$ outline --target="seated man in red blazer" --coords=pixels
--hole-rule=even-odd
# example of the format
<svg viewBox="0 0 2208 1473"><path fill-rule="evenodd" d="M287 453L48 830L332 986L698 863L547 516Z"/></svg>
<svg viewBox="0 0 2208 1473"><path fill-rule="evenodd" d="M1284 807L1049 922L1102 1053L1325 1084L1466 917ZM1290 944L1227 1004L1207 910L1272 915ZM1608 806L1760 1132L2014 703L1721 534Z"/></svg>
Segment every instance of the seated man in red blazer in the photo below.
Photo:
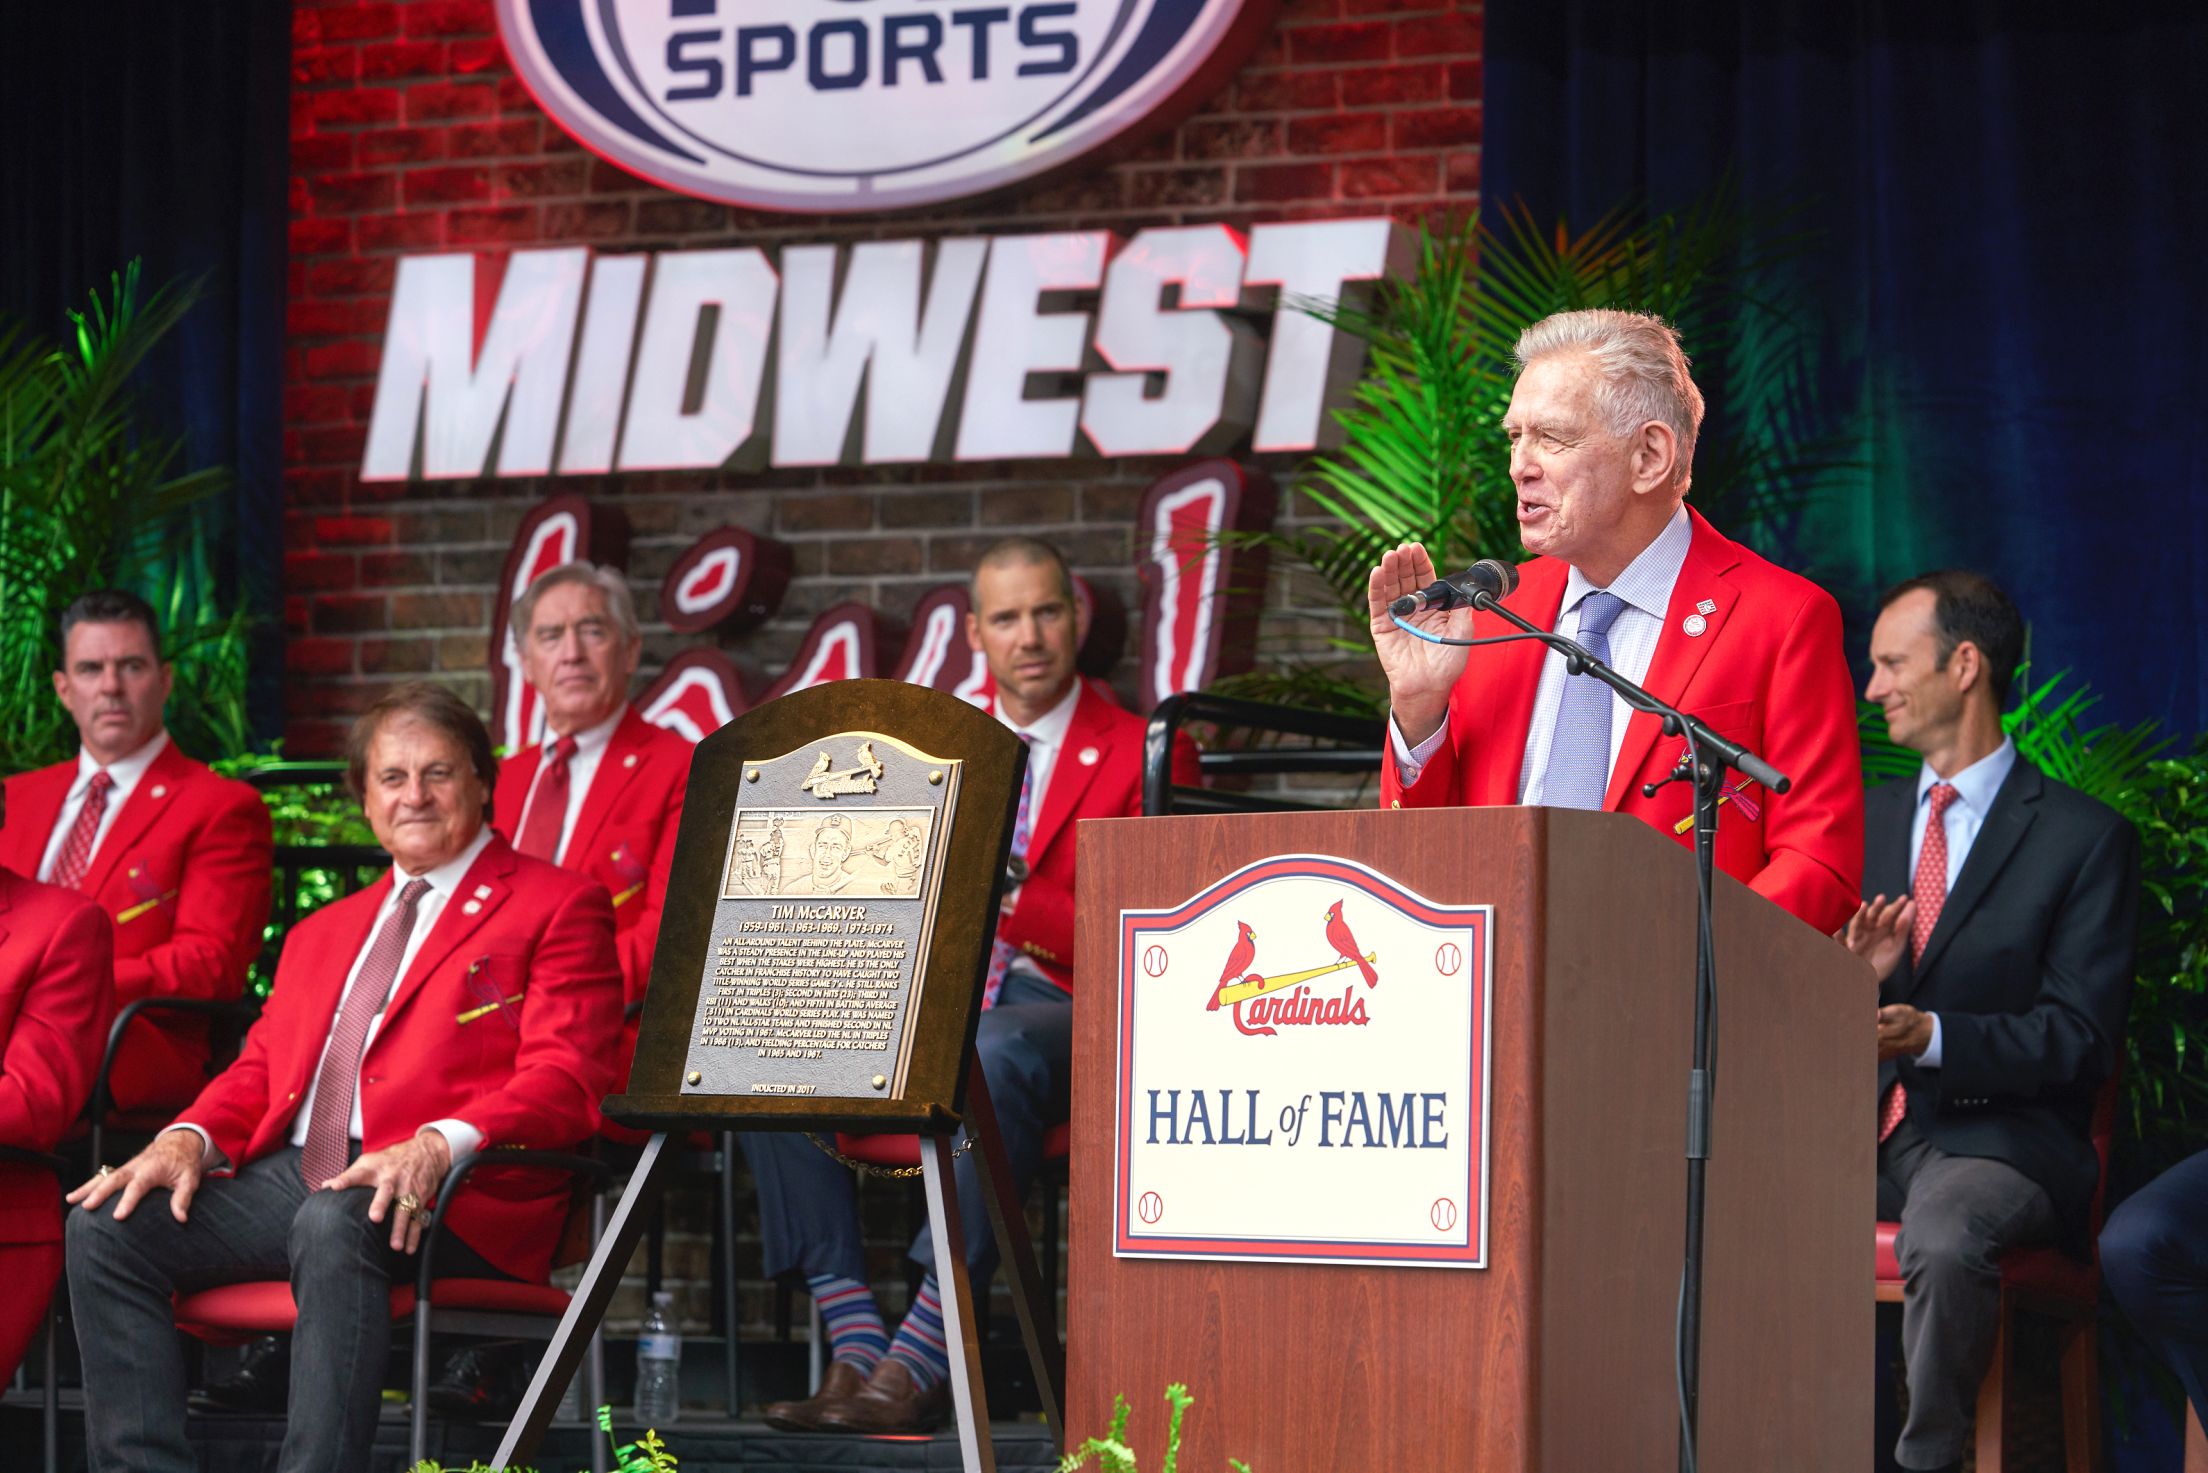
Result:
<svg viewBox="0 0 2208 1473"><path fill-rule="evenodd" d="M641 650L641 634L626 582L619 572L576 561L544 573L515 602L509 623L520 651L524 676L541 701L547 731L542 741L502 761L493 823L518 851L596 879L612 896L626 1005L641 1001L649 976L693 747L679 735L646 722L628 701ZM626 1078L638 1025L629 1020L615 1078L616 1089Z"/></svg>
<svg viewBox="0 0 2208 1473"><path fill-rule="evenodd" d="M612 897L626 1013L612 1080L617 1091L627 1078L640 1020L626 1011L641 1001L648 982L692 752L690 741L645 721L628 700L641 652L641 632L625 578L616 570L573 561L540 575L514 604L508 621L526 679L540 701L546 727L542 741L502 760L492 822L519 852L595 879ZM519 1399L531 1364L520 1341L467 1345L452 1356L426 1394L435 1409L455 1416L500 1411ZM608 1136L633 1143L644 1136L608 1123Z"/></svg>
<svg viewBox="0 0 2208 1473"><path fill-rule="evenodd" d="M1863 861L1863 795L1853 695L1836 603L1827 593L1723 537L1684 504L1703 403L1673 329L1648 314L1597 310L1559 313L1527 329L1516 346L1521 369L1506 416L1521 542L1535 555L1506 604L1534 624L1572 638L1655 695L1756 751L1793 780L1783 795L1735 777L1721 806L1716 864L1816 929L1830 934L1855 911ZM1381 800L1390 806L1541 804L1632 813L1691 847L1691 785L1670 783L1648 799L1640 788L1672 774L1685 745L1588 676L1568 677L1563 656L1531 640L1472 649L1429 643L1399 629L1387 614L1391 601L1435 581L1426 550L1409 544L1385 554L1369 579L1372 637L1389 686L1392 726ZM1515 632L1496 616L1461 609L1420 613L1411 622L1452 638L1486 638Z"/></svg>
<svg viewBox="0 0 2208 1473"><path fill-rule="evenodd" d="M268 1004L240 1056L143 1153L72 1191L66 1251L82 1356L93 1467L183 1471L198 1466L184 1435L184 1368L170 1313L173 1293L287 1275L298 1306L282 1467L288 1473L357 1473L369 1463L390 1330L387 1291L421 1241L423 1217L455 1160L474 1151L568 1147L591 1136L612 1074L606 1041L618 1035L620 991L610 900L595 882L517 854L486 825L496 771L489 736L474 712L444 687L418 682L392 690L357 721L348 743L349 779L378 838L395 858L390 877L314 913L290 932ZM452 1204L441 1272L543 1281L570 1201L567 1182L544 1172L508 1169L478 1175Z"/></svg>
<svg viewBox="0 0 2208 1473"><path fill-rule="evenodd" d="M149 996L226 1000L238 999L269 916L272 864L271 825L265 806L249 785L220 777L179 751L162 726L171 681L152 610L132 593L104 589L78 597L60 617L64 667L55 674L55 691L76 722L82 748L75 759L6 780L13 822L0 831L0 866L92 898L113 922L115 1008ZM133 1024L117 1057L112 1080L114 1103L125 1111L170 1110L190 1099L206 1081L209 1044L203 1018L155 1014Z"/></svg>
<svg viewBox="0 0 2208 1473"><path fill-rule="evenodd" d="M1146 723L1076 673L1075 656L1083 635L1070 573L1058 550L1033 538L1011 537L984 551L972 580L967 640L986 657L996 717L1028 742L1028 773L1013 837L1008 892L1001 908L976 1045L1019 1194L1041 1164L1044 1134L1068 1115L1072 1024L1075 827L1080 818L1139 816ZM920 1429L940 1420L948 1408L948 1362L936 1279L931 1271L892 1339L868 1286L851 1172L798 1135L751 1132L740 1136L758 1181L765 1266L770 1276L803 1271L829 1336L832 1360L819 1394L766 1408L768 1422L789 1429L882 1432ZM977 1304L984 1303L998 1253L980 1182L969 1154L954 1167ZM1196 750L1184 740L1176 752L1176 780L1197 783ZM934 1261L925 1228L910 1253L923 1266Z"/></svg>
<svg viewBox="0 0 2208 1473"><path fill-rule="evenodd" d="M78 893L36 883L0 866L0 1146L50 1152L88 1098L111 1016L113 930L95 904ZM40 1323L62 1265L60 1195L50 1173L37 1167L0 1162L0 1284L0 1381L11 1376ZM0 787L0 832L5 830L5 789Z"/></svg>

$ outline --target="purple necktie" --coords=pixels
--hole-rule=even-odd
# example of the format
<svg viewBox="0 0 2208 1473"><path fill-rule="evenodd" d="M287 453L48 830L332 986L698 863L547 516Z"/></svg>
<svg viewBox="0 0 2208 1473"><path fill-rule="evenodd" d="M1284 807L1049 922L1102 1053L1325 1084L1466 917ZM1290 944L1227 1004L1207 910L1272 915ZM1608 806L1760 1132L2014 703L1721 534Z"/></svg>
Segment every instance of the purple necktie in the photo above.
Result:
<svg viewBox="0 0 2208 1473"><path fill-rule="evenodd" d="M1608 784L1611 749L1610 739L1614 700L1611 689L1590 676L1566 677L1557 713L1543 791L1543 806L1597 810L1603 807ZM1609 659L1608 630L1627 604L1612 593L1596 591L1586 594L1581 602L1576 640L1591 655L1606 664Z"/></svg>

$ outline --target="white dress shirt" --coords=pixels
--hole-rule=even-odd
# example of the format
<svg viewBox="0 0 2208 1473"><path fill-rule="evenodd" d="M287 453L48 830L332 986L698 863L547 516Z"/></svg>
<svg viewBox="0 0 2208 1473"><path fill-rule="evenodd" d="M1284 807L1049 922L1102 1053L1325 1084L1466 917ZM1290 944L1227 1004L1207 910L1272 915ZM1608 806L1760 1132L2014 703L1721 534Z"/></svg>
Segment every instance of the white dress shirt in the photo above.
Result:
<svg viewBox="0 0 2208 1473"><path fill-rule="evenodd" d="M1582 602L1589 593L1607 591L1625 603L1608 630L1609 665L1635 684L1643 682L1662 634L1670 601L1692 539L1692 521L1682 504L1658 534L1603 591L1575 566L1570 568L1555 633L1577 639ZM1534 806L1544 802L1548 760L1568 675L1565 655L1552 648L1544 658L1528 730L1519 783L1520 802ZM1409 747L1391 717L1391 740L1404 786L1412 786L1447 734L1446 715L1440 727L1416 748ZM1610 766L1614 766L1633 709L1613 692L1609 742Z"/></svg>
<svg viewBox="0 0 2208 1473"><path fill-rule="evenodd" d="M1026 727L1019 726L996 704L992 710L1001 724L1028 739L1028 806L1030 831L1043 813L1048 785L1066 740L1081 691L1081 681L1077 676L1070 690L1058 704ZM1021 952L1008 963L1007 974L1016 973L1049 983L1049 979ZM1008 914L1015 907L1020 890L1015 886L1005 897L1001 909Z"/></svg>
<svg viewBox="0 0 2208 1473"><path fill-rule="evenodd" d="M1926 764L1921 768L1910 836L1908 872L1913 881L1927 830L1930 811L1928 796L1933 787L1943 781L1956 788L1957 799L1949 804L1942 818L1947 844L1946 890L1951 893L1969 852L1983 826L1995 798L2019 758L2013 741L2006 738L1996 750L1948 778L1943 779ZM1921 1067L1938 1068L1943 1057L1941 1025L1937 1013L1926 1013L1931 1021L1931 1040L1918 1062Z"/></svg>
<svg viewBox="0 0 2208 1473"><path fill-rule="evenodd" d="M165 728L135 751L105 768L112 783L88 858L96 856L119 811L169 740ZM35 879L50 882L66 840L82 809L94 774L101 770L100 764L80 746L77 778L68 791L52 830Z"/></svg>
<svg viewBox="0 0 2208 1473"><path fill-rule="evenodd" d="M562 820L558 845L552 857L552 863L561 864L595 774L609 746L611 736L629 709L625 703L609 719L589 729L571 734L577 746L568 763L569 778L566 810ZM531 809L546 768L546 761L541 757L514 833L517 837L526 831ZM559 738L548 731L543 746L548 750Z"/></svg>
<svg viewBox="0 0 2208 1473"><path fill-rule="evenodd" d="M345 1002L387 919L398 910L403 887L412 879L427 879L431 888L416 901L415 919L392 982L394 991L470 868L494 837L487 824L460 856L421 876L409 875L394 863L391 888L374 916L331 1013L332 1036ZM479 1129L455 1118L427 1123L446 1137L455 1162L474 1151L483 1138ZM326 1039L295 1119L290 1144L305 1146L322 1065L332 1040ZM347 1132L355 1140L364 1135L359 1089L356 1080ZM360 1048L363 1060L381 1027L389 997L388 993L371 1021ZM193 1129L212 1151L212 1140L201 1126L180 1120L175 1128Z"/></svg>

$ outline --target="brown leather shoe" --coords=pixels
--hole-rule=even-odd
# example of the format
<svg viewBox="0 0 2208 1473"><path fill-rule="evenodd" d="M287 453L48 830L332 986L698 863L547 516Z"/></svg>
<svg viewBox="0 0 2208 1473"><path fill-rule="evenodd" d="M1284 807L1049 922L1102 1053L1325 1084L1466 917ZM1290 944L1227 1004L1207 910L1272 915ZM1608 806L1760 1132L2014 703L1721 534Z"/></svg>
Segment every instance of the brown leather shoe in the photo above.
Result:
<svg viewBox="0 0 2208 1473"><path fill-rule="evenodd" d="M915 1385L910 1370L900 1361L884 1358L859 1394L826 1410L819 1419L819 1430L880 1434L930 1431L947 1419L950 1398L947 1379L924 1391Z"/></svg>
<svg viewBox="0 0 2208 1473"><path fill-rule="evenodd" d="M774 1402L762 1408L762 1418L767 1424L780 1430L808 1432L821 1430L823 1415L863 1392L867 1381L854 1365L841 1360L830 1362L819 1390L809 1399Z"/></svg>

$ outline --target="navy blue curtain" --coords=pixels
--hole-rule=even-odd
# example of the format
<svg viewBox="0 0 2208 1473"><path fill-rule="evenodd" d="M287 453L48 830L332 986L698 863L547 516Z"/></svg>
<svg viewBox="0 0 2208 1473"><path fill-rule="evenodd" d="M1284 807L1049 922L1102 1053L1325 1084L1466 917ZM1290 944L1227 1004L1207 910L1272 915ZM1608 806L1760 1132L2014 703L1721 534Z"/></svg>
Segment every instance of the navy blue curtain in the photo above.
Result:
<svg viewBox="0 0 2208 1473"><path fill-rule="evenodd" d="M254 728L264 738L281 734L282 370L286 264L290 5L251 3L136 5L28 3L0 7L0 313L53 335L131 258L142 258L145 288L180 278L201 279L206 294L142 375L143 403L157 425L184 436L190 465L227 464L236 474L231 495L202 513L221 577L258 617L251 696Z"/></svg>
<svg viewBox="0 0 2208 1473"><path fill-rule="evenodd" d="M1586 224L1629 198L1663 210L1700 198L1729 171L1753 204L1800 205L1813 235L1805 274L1824 340L1818 387L1826 419L1847 426L1856 473L1802 518L1780 558L1827 581L1848 608L1858 666L1877 589L1934 565L1973 565L2008 586L2032 623L2036 671L2070 670L2102 692L2108 718L2161 717L2185 734L2208 729L2208 461L2201 429L2208 365L2208 11L2199 6L1766 0L1750 5L1681 4L1671 0L1491 0L1487 10L1483 184L1490 211L1520 200L1540 219Z"/></svg>

